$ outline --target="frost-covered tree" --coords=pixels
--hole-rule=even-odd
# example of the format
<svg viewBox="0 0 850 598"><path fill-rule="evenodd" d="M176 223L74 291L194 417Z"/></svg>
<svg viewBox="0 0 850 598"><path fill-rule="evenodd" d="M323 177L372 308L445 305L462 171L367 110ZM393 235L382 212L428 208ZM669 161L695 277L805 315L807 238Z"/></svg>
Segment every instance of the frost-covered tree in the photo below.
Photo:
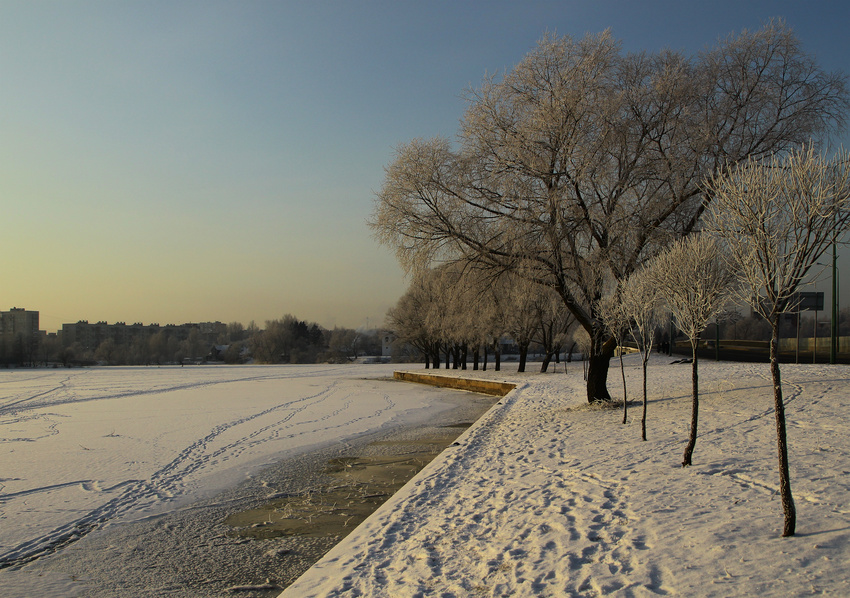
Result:
<svg viewBox="0 0 850 598"><path fill-rule="evenodd" d="M437 297L440 307L433 321L434 331L444 343L452 357L452 367L466 369L469 347L476 344L480 336L479 327L479 319L476 312L479 299L479 281L475 271L465 268L460 263L447 264L435 269L433 273Z"/></svg>
<svg viewBox="0 0 850 598"><path fill-rule="evenodd" d="M643 391L643 406L641 422L641 428L642 440L646 441L647 399L647 363L652 351L656 329L661 322L660 301L659 290L643 269L632 274L623 285L622 296L622 308L631 325L630 334L637 345L642 357Z"/></svg>
<svg viewBox="0 0 850 598"><path fill-rule="evenodd" d="M442 261L472 262L499 272L522 265L522 275L554 289L592 340L587 381L587 400L610 399L605 380L616 341L607 334L595 309L602 295L599 277L621 281L670 243L692 231L710 199L704 183L708 176L750 156L762 157L784 152L840 125L849 100L844 77L823 72L782 21L772 21L761 30L733 35L693 58L676 52L625 54L609 32L577 39L547 35L530 54L504 76L490 78L471 93L456 147L446 139L415 140L400 147L386 172L371 222L379 241L394 249L403 267L414 271Z"/></svg>
<svg viewBox="0 0 850 598"><path fill-rule="evenodd" d="M689 338L692 351L692 408L689 437L684 453L682 467L690 466L697 436L699 407L698 360L697 350L700 336L710 320L723 309L733 291L732 278L726 266L720 247L714 238L707 235L695 234L677 242L668 250L654 259L647 269L647 274L658 289L675 318L677 327Z"/></svg>
<svg viewBox="0 0 850 598"><path fill-rule="evenodd" d="M400 297L395 306L389 309L386 315L386 326L397 336L397 342L410 345L419 351L424 358L426 368L430 368L432 364L435 369L439 368L439 353L440 341L434 332L427 324L429 311L436 307L437 297L432 271L425 271L415 275L406 292Z"/></svg>
<svg viewBox="0 0 850 598"><path fill-rule="evenodd" d="M519 357L518 372L525 372L529 348L537 333L539 320L537 311L542 294L540 286L526 278L521 277L511 273L500 276L501 311L502 319L500 328L509 335L519 350Z"/></svg>
<svg viewBox="0 0 850 598"><path fill-rule="evenodd" d="M386 325L396 334L398 341L416 348L425 358L426 369L432 365L439 369L442 352L446 357L446 368L453 362L453 366L466 369L467 353L470 348L476 357L480 347L492 336L493 316L492 295L489 291L491 283L481 276L481 272L468 268L462 268L460 264L446 264L439 267L419 272L414 276L407 290L394 307L387 312Z"/></svg>
<svg viewBox="0 0 850 598"><path fill-rule="evenodd" d="M710 210L707 227L722 239L728 250L730 268L742 285L744 296L752 306L771 325L770 362L774 391L774 405L779 463L780 491L784 513L783 537L795 534L796 511L791 491L784 406L778 352L780 318L783 313L796 310L795 296L799 288L826 249L847 231L850 221L850 154L842 151L829 160L809 148L764 162L750 160L713 181L713 189L716 199Z"/></svg>
<svg viewBox="0 0 850 598"><path fill-rule="evenodd" d="M623 425L628 422L628 404L627 389L623 358L623 341L629 327L629 318L624 308L622 290L618 284L617 289L611 294L601 299L598 304L596 309L607 331L615 339L618 350L619 361L623 387Z"/></svg>
<svg viewBox="0 0 850 598"><path fill-rule="evenodd" d="M569 337L569 333L575 321L571 313L567 310L559 296L553 289L546 287L540 287L536 310L538 324L537 339L544 353L543 360L541 364L541 373L547 372L553 356L557 359Z"/></svg>

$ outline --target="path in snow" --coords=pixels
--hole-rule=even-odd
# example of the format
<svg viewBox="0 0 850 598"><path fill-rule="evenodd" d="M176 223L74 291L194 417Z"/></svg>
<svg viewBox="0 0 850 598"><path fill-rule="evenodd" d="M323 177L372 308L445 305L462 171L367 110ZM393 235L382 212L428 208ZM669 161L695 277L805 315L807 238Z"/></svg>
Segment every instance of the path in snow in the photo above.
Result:
<svg viewBox="0 0 850 598"><path fill-rule="evenodd" d="M782 512L776 492L777 481L771 384L768 365L702 362L700 376L701 397L700 426L692 468L680 467L690 415L690 365L672 365L661 356L650 362L648 442L640 441L640 407L632 405L629 425L622 425L622 411L586 409L580 367L573 366L571 375L499 374L520 386L459 439L460 445L445 452L285 592L282 597L526 596L530 597L752 596L850 595L846 566L850 559L850 457L847 386L850 373L848 366L783 366L794 491L798 509L798 537L781 540ZM640 393L640 362L627 359L627 378L632 397ZM612 395L623 392L610 376Z"/></svg>

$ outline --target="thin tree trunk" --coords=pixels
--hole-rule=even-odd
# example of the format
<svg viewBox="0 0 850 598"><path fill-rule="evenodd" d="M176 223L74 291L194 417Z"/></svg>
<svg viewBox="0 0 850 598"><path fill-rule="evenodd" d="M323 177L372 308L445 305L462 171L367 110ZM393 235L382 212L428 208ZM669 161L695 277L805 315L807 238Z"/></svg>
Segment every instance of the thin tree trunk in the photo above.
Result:
<svg viewBox="0 0 850 598"><path fill-rule="evenodd" d="M495 362L495 371L500 371L501 360L501 356L500 347L497 346L495 349L495 358L494 356Z"/></svg>
<svg viewBox="0 0 850 598"><path fill-rule="evenodd" d="M647 441L646 430L647 408L647 363L649 355L646 352L643 357L643 408L641 423L642 433L642 440Z"/></svg>
<svg viewBox="0 0 850 598"><path fill-rule="evenodd" d="M783 537L794 536L796 526L796 510L791 490L784 404L781 385L780 367L778 360L779 316L775 314L771 321L772 329L772 337L770 343L770 367L773 380L775 417L779 464L780 494L784 515Z"/></svg>
<svg viewBox="0 0 850 598"><path fill-rule="evenodd" d="M430 357L428 353L426 351L425 353L425 369L430 369Z"/></svg>
<svg viewBox="0 0 850 598"><path fill-rule="evenodd" d="M487 370L488 358L488 349L486 343L483 347L483 359L482 370L485 371Z"/></svg>
<svg viewBox="0 0 850 598"><path fill-rule="evenodd" d="M627 423L628 404L626 382L622 352L622 347L620 347L619 354L619 360L621 368L621 373L623 385L623 424Z"/></svg>
<svg viewBox="0 0 850 598"><path fill-rule="evenodd" d="M697 352L698 336L697 339L691 341L692 349L692 409L689 439L684 452L682 467L692 466L692 456L694 449L697 436L699 403L698 386L698 357Z"/></svg>
<svg viewBox="0 0 850 598"><path fill-rule="evenodd" d="M541 367L541 373L546 373L550 364L552 358L552 354L548 351L544 354L544 358Z"/></svg>
<svg viewBox="0 0 850 598"><path fill-rule="evenodd" d="M481 347L477 346L473 349L473 370L475 371L479 369L480 352L480 348Z"/></svg>

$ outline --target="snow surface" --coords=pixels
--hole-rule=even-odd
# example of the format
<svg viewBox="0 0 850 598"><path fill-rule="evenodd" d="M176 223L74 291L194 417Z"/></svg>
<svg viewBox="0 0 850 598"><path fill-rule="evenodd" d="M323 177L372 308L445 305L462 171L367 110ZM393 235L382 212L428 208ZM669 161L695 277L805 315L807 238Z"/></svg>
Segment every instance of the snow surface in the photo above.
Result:
<svg viewBox="0 0 850 598"><path fill-rule="evenodd" d="M581 364L560 365L559 374L451 371L441 373L513 381L520 385L401 490L282 594L286 598L314 596L718 596L850 596L850 425L848 421L850 370L849 366L783 365L792 483L798 512L797 537L781 539L782 511L777 492L778 480L771 379L767 365L702 361L700 427L692 468L680 467L690 416L691 365L670 365L670 359L655 355L650 363L649 383L648 442L640 441L640 407L633 404L628 425L622 425L622 411L589 409L585 406ZM629 396L639 398L641 374L638 355L626 357ZM615 360L609 378L613 396L623 391Z"/></svg>
<svg viewBox="0 0 850 598"><path fill-rule="evenodd" d="M424 393L420 387L381 380L392 375L393 366L380 365L260 366L0 370L0 595L73 596L79 590L69 578L33 569L33 565L71 545L95 530L163 513L236 484L264 465L332 443L339 443L388 426L426 421L452 405L440 400L439 393Z"/></svg>

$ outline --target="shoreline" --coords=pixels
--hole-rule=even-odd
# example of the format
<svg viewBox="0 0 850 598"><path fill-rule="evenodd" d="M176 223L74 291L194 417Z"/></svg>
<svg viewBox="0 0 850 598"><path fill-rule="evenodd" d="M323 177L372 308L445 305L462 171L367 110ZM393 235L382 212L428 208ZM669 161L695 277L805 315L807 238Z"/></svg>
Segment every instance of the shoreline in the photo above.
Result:
<svg viewBox="0 0 850 598"><path fill-rule="evenodd" d="M167 596L195 598L238 595L250 598L277 595L297 579L373 511L496 403L500 398L443 389L447 401L454 405L427 423L394 426L339 443L283 459L260 470L239 485L176 510L139 521L113 524L77 543L37 567L46 575L63 575L79 582L79 595L94 598L121 596ZM357 514L333 506L343 495L364 502ZM307 522L300 530L286 529L297 519ZM273 515L287 512L297 517L277 517L277 523L269 523ZM327 471L330 462L336 462L339 471ZM329 515L319 525L318 516ZM293 512L299 500L301 512Z"/></svg>

